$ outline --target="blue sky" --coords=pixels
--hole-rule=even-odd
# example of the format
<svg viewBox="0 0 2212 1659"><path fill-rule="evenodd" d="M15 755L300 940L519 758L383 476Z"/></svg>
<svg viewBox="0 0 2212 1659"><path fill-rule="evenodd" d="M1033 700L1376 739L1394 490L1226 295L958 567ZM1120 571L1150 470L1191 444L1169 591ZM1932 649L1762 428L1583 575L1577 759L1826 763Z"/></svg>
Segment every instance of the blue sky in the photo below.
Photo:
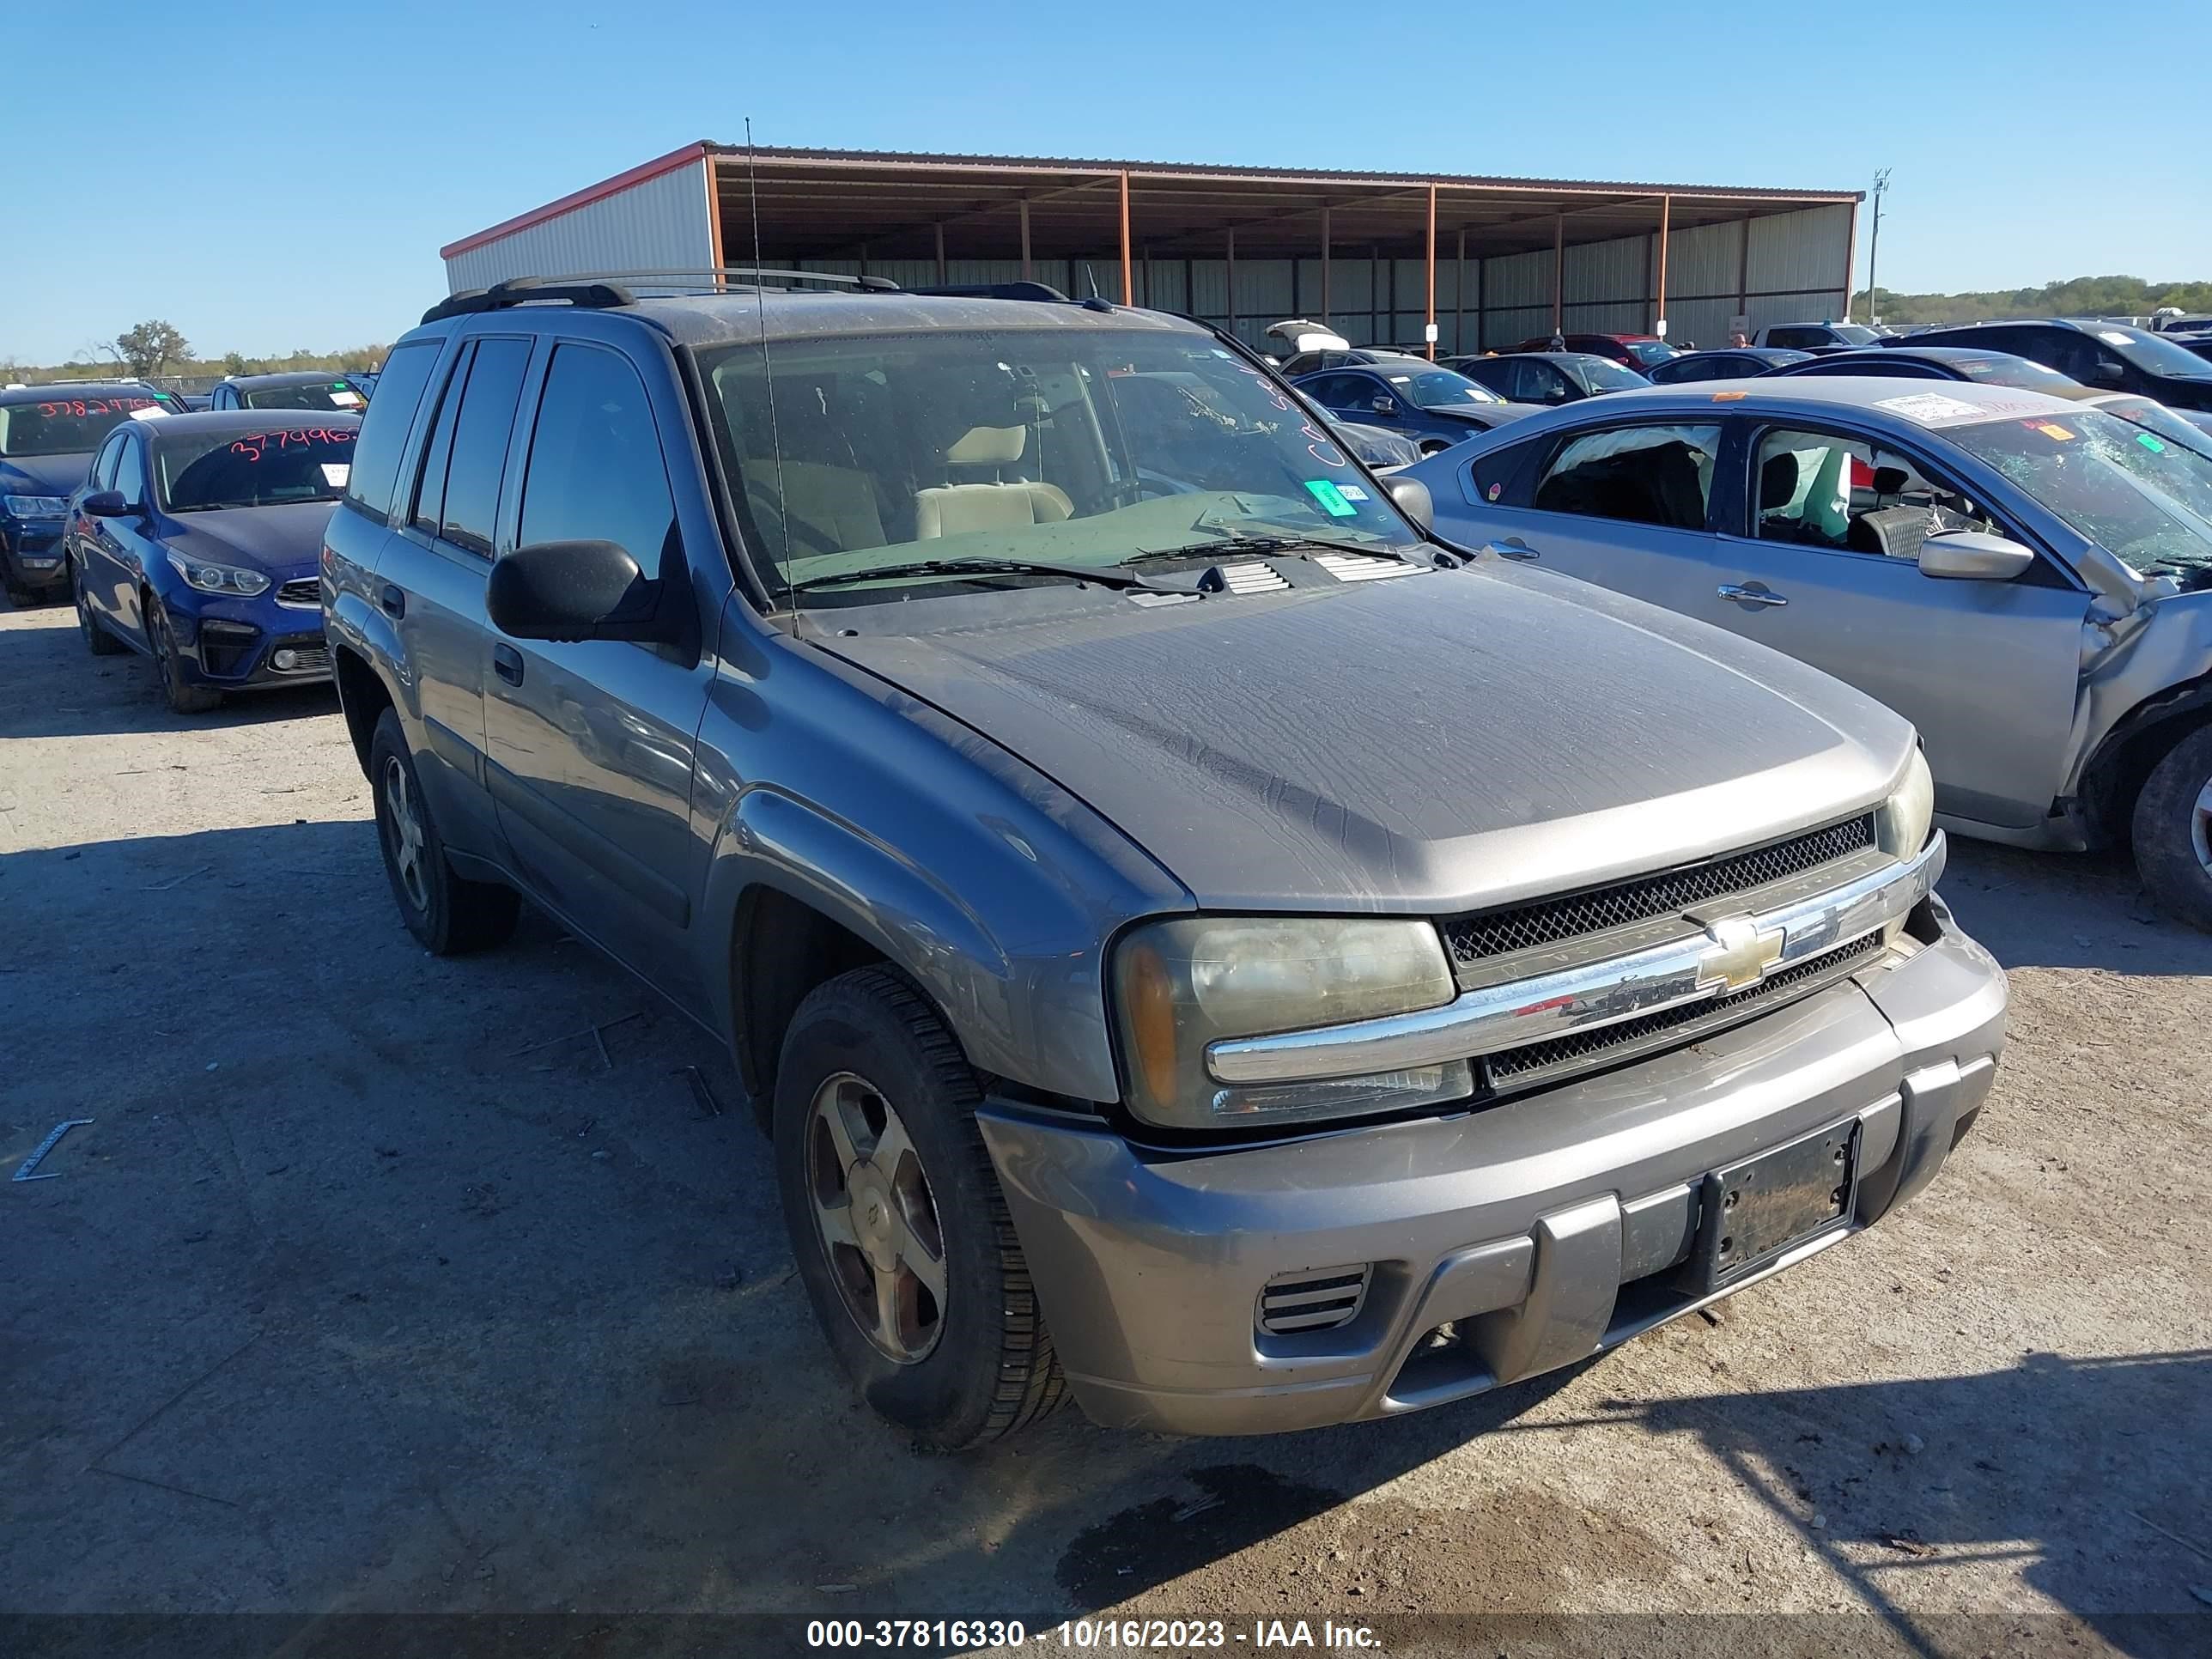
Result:
<svg viewBox="0 0 2212 1659"><path fill-rule="evenodd" d="M750 113L761 143L1838 188L1863 187L1877 166L1895 168L1880 264L1885 287L1954 290L2122 271L2154 279L2212 277L2212 230L2200 143L2178 107L2158 43L2201 36L2202 12L2176 3L2130 8L2124 29L2085 28L2081 7L2038 0L1864 4L1825 11L1771 3L1389 6L1013 5L571 3L565 0L364 0L348 5L14 0L7 27L10 94L0 102L9 249L0 265L0 356L52 362L147 317L167 318L205 354L337 348L394 337L445 288L438 246L699 137L736 142ZM1335 74L1295 41L1335 42L1369 69Z"/></svg>

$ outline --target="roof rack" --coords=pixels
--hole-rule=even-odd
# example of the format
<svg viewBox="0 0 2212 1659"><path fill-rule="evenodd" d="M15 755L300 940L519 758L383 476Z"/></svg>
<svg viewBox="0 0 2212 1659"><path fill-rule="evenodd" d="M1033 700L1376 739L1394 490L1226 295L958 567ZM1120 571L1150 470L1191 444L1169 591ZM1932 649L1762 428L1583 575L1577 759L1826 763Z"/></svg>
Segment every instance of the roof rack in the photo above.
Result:
<svg viewBox="0 0 2212 1659"><path fill-rule="evenodd" d="M526 304L563 303L586 308L616 308L634 304L640 296L633 288L646 288L662 293L708 295L762 291L798 283L823 284L843 290L896 293L898 286L887 278L760 267L722 267L571 273L555 277L528 276L510 278L484 289L461 290L433 306L422 315L422 323Z"/></svg>
<svg viewBox="0 0 2212 1659"><path fill-rule="evenodd" d="M1071 296L1052 286L1034 281L1022 281L969 284L937 284L917 287L904 291L925 296L1005 299L1071 304Z"/></svg>

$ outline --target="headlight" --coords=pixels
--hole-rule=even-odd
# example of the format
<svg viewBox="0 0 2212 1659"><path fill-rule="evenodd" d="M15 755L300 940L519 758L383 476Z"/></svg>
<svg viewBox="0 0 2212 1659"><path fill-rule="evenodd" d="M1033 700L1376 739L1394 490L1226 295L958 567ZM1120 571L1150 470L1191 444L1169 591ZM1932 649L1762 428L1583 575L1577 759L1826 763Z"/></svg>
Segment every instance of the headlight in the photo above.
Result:
<svg viewBox="0 0 2212 1659"><path fill-rule="evenodd" d="M9 514L19 518L43 518L61 516L67 509L65 496L10 495L4 495L5 505Z"/></svg>
<svg viewBox="0 0 2212 1659"><path fill-rule="evenodd" d="M1881 849L1899 859L1911 859L1925 847L1931 831L1934 800L1932 777L1923 751L1916 745L1902 782L1877 811L1876 837ZM1907 919L1900 916L1887 924L1883 930L1886 941L1893 947L1904 933Z"/></svg>
<svg viewBox="0 0 2212 1659"><path fill-rule="evenodd" d="M1934 799L1932 777L1923 751L1916 745L1899 787L1878 811L1876 830L1878 843L1883 850L1901 860L1917 855L1927 843L1932 823Z"/></svg>
<svg viewBox="0 0 2212 1659"><path fill-rule="evenodd" d="M1216 1040L1277 1033L1431 1008L1451 1002L1457 990L1435 927L1411 920L1178 918L1147 925L1125 938L1114 957L1115 1017L1134 1112L1148 1121L1169 1127L1202 1128L1254 1127L1397 1110L1462 1098L1473 1092L1472 1068L1465 1060L1408 1071L1295 1083L1231 1086L1215 1080L1206 1070L1206 1047Z"/></svg>
<svg viewBox="0 0 2212 1659"><path fill-rule="evenodd" d="M172 550L167 555L170 564L191 587L204 592L239 597L252 597L265 592L270 586L270 579L260 572L205 562Z"/></svg>

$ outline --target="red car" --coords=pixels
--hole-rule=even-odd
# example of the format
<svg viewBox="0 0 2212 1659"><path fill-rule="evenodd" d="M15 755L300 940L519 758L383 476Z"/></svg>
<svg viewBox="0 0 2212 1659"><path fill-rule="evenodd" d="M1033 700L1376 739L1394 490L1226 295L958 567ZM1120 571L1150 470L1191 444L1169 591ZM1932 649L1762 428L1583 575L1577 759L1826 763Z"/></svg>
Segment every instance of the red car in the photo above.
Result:
<svg viewBox="0 0 2212 1659"><path fill-rule="evenodd" d="M1563 336L1565 350L1601 356L1639 371L1680 355L1676 349L1656 336L1632 333L1569 333ZM1549 335L1527 340L1508 349L1511 352L1540 352L1561 349L1552 344L1554 337Z"/></svg>

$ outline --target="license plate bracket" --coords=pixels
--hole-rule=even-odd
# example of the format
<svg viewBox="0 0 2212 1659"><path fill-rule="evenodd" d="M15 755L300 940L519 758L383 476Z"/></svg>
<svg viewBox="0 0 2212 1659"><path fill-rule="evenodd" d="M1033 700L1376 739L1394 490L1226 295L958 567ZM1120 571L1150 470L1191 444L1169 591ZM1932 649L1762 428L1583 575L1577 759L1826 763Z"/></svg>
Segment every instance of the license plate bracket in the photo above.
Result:
<svg viewBox="0 0 2212 1659"><path fill-rule="evenodd" d="M1707 1291L1718 1290L1764 1267L1789 1249L1848 1224L1853 1206L1857 1171L1860 1125L1855 1118L1707 1174L1703 1183L1700 1228L1690 1269L1694 1281Z"/></svg>

